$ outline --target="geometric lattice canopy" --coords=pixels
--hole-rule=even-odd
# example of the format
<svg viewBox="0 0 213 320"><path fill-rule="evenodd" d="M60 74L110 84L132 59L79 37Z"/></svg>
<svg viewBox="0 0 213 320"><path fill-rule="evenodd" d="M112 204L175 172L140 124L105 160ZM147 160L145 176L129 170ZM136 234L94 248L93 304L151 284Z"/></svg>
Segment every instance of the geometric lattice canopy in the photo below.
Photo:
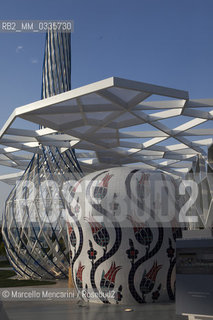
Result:
<svg viewBox="0 0 213 320"><path fill-rule="evenodd" d="M31 153L40 153L39 145L48 146L56 146L62 152L71 147L75 148L77 158L82 169L85 173L116 166L131 166L148 169L160 169L169 173L181 176L190 170L192 161L197 154L201 154L205 159L207 147L212 144L213 130L212 122L213 116L213 99L190 100L186 91L179 90L133 81L113 77L104 80L17 108L8 119L0 133L0 164L22 170L25 169L32 156ZM18 127L16 122L17 117L40 125L46 128L37 130L28 130ZM20 173L0 177L4 182L13 183Z"/></svg>

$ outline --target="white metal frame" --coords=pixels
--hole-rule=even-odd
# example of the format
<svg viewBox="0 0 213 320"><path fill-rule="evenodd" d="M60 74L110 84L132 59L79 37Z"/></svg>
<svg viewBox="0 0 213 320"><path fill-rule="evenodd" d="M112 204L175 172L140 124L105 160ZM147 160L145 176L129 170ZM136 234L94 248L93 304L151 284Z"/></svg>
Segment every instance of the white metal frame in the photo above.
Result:
<svg viewBox="0 0 213 320"><path fill-rule="evenodd" d="M17 108L11 115L0 132L0 165L8 166L21 170L25 169L31 157L31 153L40 153L39 145L59 147L62 153L68 148L74 147L81 167L85 172L89 172L110 167L128 165L149 169L160 169L166 172L180 176L186 173L191 167L192 161L197 154L201 154L205 159L207 155L206 148L212 144L213 128L208 124L213 118L213 99L189 100L188 93L184 91L133 81L113 77L104 80ZM17 117L45 127L44 129L30 130L14 127ZM14 174L0 177L3 182L13 183L15 178ZM175 120L178 124L172 127L164 123L168 119ZM199 126L205 123L205 128ZM154 99L157 94L158 102ZM17 173L17 178L21 175ZM173 141L172 145L169 140Z"/></svg>

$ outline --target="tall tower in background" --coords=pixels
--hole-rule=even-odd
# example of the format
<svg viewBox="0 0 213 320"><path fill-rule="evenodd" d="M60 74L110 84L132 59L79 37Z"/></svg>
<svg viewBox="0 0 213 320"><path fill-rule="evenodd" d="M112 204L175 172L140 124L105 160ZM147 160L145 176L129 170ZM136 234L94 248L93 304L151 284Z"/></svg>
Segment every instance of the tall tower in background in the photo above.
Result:
<svg viewBox="0 0 213 320"><path fill-rule="evenodd" d="M56 278L67 277L69 264L69 254L67 234L65 224L63 217L63 211L67 209L66 200L61 191L61 187L64 182L71 180L77 180L82 177L82 172L75 155L75 151L71 148L67 149L44 145L40 145L40 152L34 155L23 175L19 182L10 194L6 202L5 212L3 218L3 234L8 257L12 265L20 277L29 278ZM71 40L70 33L58 33L50 31L46 35L45 50L42 77L42 98L47 98L71 89ZM33 183L35 190L35 195L34 200L25 205L17 205L17 201L22 197L26 200L30 198L30 192L29 183ZM50 179L54 185L60 188L50 187L46 182ZM56 220L52 214L58 204ZM44 186L45 192L45 196L40 191L40 185Z"/></svg>
<svg viewBox="0 0 213 320"><path fill-rule="evenodd" d="M41 98L46 98L66 91L71 90L71 38L70 33L58 33L49 31L46 35L46 41L44 58L42 76L42 91Z"/></svg>

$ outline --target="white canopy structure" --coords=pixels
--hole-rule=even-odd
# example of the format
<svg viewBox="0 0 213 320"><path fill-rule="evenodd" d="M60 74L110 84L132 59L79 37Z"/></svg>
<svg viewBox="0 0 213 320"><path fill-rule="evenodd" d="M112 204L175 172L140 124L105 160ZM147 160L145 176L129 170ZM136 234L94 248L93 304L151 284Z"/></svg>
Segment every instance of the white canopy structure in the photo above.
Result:
<svg viewBox="0 0 213 320"><path fill-rule="evenodd" d="M111 167L122 166L132 166L147 169L159 169L178 176L185 174L191 169L192 161L197 154L201 154L205 159L207 155L207 147L213 143L213 99L189 100L188 92L119 78L112 77L107 79L97 82L48 98L15 109L0 132L0 165L11 167L20 170L24 170L32 157L32 153L41 153L40 146L56 146L62 152L71 147L75 148L79 164L85 173ZM24 124L17 128L18 118L38 124L46 128L35 130L23 129ZM23 172L1 176L0 180L12 184Z"/></svg>

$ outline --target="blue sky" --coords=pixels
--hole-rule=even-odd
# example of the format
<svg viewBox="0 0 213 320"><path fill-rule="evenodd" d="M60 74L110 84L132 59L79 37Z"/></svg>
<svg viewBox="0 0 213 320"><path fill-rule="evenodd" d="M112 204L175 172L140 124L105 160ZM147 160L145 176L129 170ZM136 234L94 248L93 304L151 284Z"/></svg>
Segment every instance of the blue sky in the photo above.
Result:
<svg viewBox="0 0 213 320"><path fill-rule="evenodd" d="M213 4L213 0L134 0L130 1L122 0L36 0L9 0L1 2L0 20L32 19L39 20L70 19L74 20L75 28L72 37L72 89L80 86L112 76L116 76L185 90L189 91L190 98L208 98L213 97ZM40 99L42 66L45 35L43 33L11 34L0 33L0 85L1 95L0 108L1 112L0 126L1 128L14 108Z"/></svg>
<svg viewBox="0 0 213 320"><path fill-rule="evenodd" d="M131 1L121 0L92 0L88 1L78 0L39 0L35 1L27 0L19 0L17 5L17 0L9 0L1 3L1 20L8 19L73 19L75 24L75 30L72 36L72 84L73 88L112 76L116 76L188 90L191 98L197 98L212 97L213 77L213 21L212 17L213 0L135 0ZM35 34L31 33L25 34L0 34L1 49L0 54L1 112L0 127L5 121L14 108L39 99L41 88L41 73L44 43L44 33Z"/></svg>

